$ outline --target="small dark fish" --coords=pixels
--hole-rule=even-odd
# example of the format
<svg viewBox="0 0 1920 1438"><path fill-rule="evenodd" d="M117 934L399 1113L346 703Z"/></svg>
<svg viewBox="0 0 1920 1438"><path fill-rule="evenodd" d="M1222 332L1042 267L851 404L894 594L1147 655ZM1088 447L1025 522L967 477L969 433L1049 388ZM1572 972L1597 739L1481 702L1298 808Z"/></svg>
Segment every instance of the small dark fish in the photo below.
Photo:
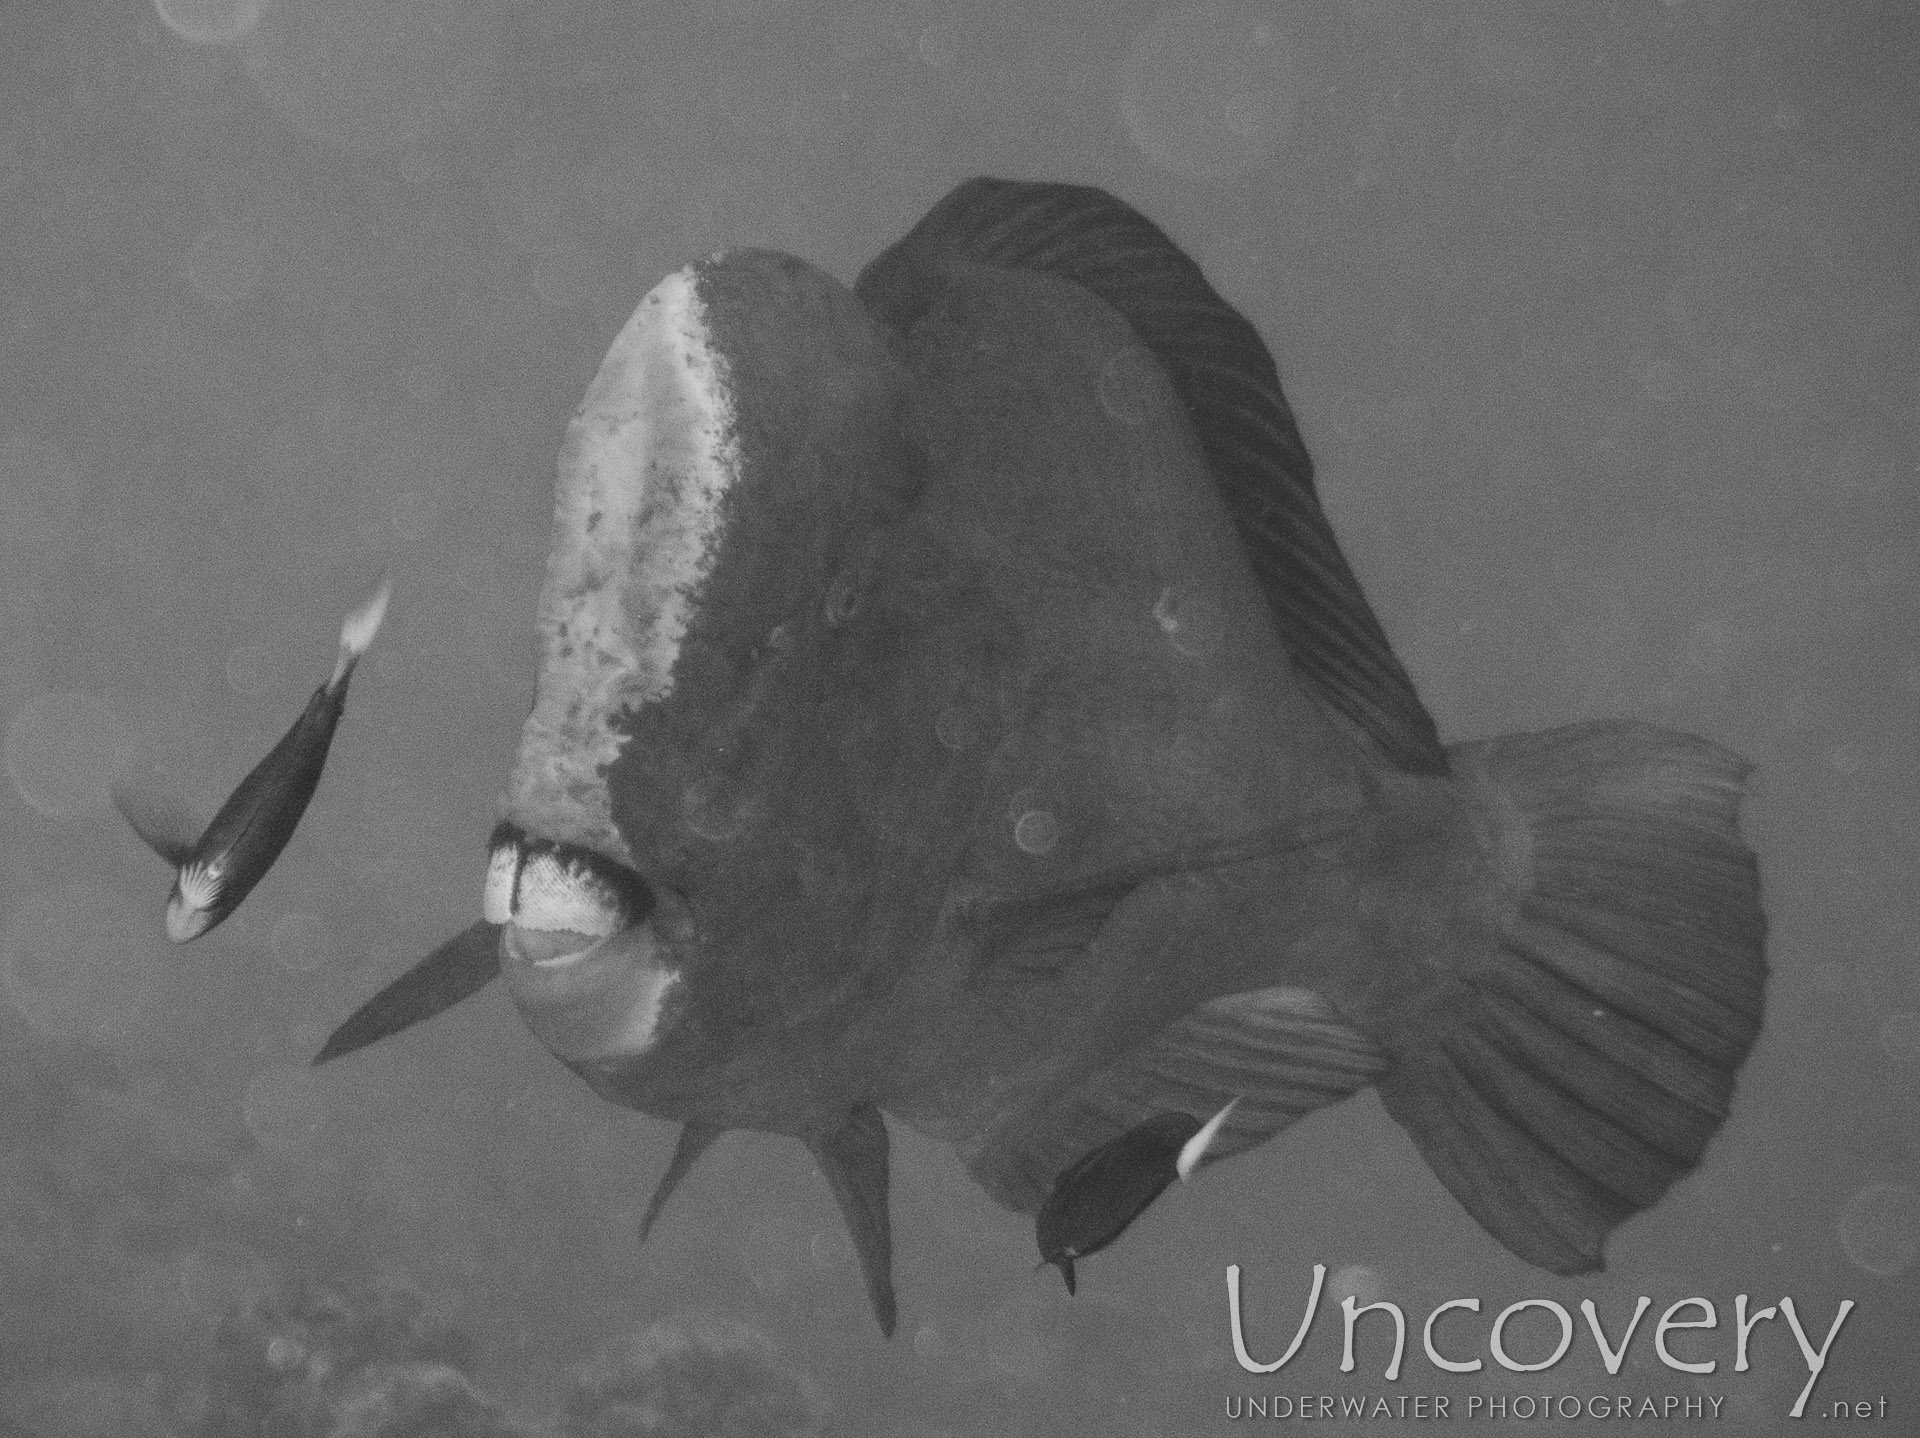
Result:
<svg viewBox="0 0 1920 1438"><path fill-rule="evenodd" d="M313 693L299 719L240 783L196 841L182 821L137 798L115 791L113 800L138 836L177 869L165 916L169 939L181 944L203 935L228 917L269 870L290 839L317 787L344 704L351 673L380 627L390 595L390 585L384 578L375 593L343 621L338 659L331 677Z"/></svg>
<svg viewBox="0 0 1920 1438"><path fill-rule="evenodd" d="M1206 1155L1238 1099L1234 1099L1206 1121L1184 1112L1159 1113L1083 1156L1057 1176L1052 1192L1036 1216L1036 1237L1043 1265L1057 1264L1070 1294L1076 1293L1075 1261L1112 1245L1176 1178L1186 1182Z"/></svg>

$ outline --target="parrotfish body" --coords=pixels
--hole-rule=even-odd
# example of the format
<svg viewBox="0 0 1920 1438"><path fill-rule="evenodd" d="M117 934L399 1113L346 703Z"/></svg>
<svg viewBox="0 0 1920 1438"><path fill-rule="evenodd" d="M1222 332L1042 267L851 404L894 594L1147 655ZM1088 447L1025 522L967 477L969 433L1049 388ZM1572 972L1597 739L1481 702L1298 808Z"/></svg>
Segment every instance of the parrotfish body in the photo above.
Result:
<svg viewBox="0 0 1920 1438"><path fill-rule="evenodd" d="M1745 764L1706 740L1622 721L1443 746L1338 549L1265 344L1161 230L1097 189L976 179L958 188L848 288L801 260L751 249L692 264L659 283L614 342L566 435L538 625L543 649L535 701L502 799L480 922L364 1006L326 1048L330 1058L429 1015L501 973L532 1031L604 1098L686 1125L647 1221L713 1138L731 1127L790 1134L810 1145L849 1222L883 1328L892 1327L886 1114L954 1144L978 1182L1013 1211L1038 1213L1065 1172L1158 1114L1240 1102L1219 1152L1251 1148L1305 1113L1371 1084L1446 1185L1500 1243L1556 1273L1597 1268L1605 1235L1694 1166L1721 1120L1761 1015L1763 926L1754 858L1736 828Z"/></svg>
<svg viewBox="0 0 1920 1438"><path fill-rule="evenodd" d="M301 715L267 755L241 781L197 841L177 818L134 796L116 791L114 800L138 835L177 870L166 913L167 933L174 942L183 943L203 935L228 917L267 873L292 836L317 787L344 704L351 673L379 629L391 591L384 579L374 594L343 621L338 658L332 676L313 693Z"/></svg>

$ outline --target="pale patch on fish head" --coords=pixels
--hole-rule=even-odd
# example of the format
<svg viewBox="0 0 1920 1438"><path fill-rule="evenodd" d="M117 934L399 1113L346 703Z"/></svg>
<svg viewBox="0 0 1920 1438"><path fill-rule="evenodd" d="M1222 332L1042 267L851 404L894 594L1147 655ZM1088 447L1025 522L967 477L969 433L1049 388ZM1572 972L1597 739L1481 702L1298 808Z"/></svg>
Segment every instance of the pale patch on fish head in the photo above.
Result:
<svg viewBox="0 0 1920 1438"><path fill-rule="evenodd" d="M894 771L846 741L846 713L864 713L878 739L892 732L858 696L886 668L873 655L903 651L872 595L891 532L918 498L926 465L904 370L862 304L833 277L791 257L746 250L692 265L659 284L615 342L574 419L560 460L553 541L538 617L541 657L535 700L498 813L518 845L493 848L483 902L488 922L501 923L509 983L529 1024L563 1059L587 1065L633 1060L672 1068L672 1083L697 1088L703 1056L729 1052L735 1036L791 1029L856 991L845 970L870 958L854 941L879 843L880 786L861 776ZM630 881L649 891L644 913L614 893Z"/></svg>
<svg viewBox="0 0 1920 1438"><path fill-rule="evenodd" d="M728 365L713 341L696 265L669 275L649 293L614 341L570 423L559 460L551 547L536 619L542 658L535 703L526 723L502 807L524 825L631 860L613 820L602 775L626 742L622 713L659 701L673 691L680 649L699 589L714 561L722 526L722 502L741 470Z"/></svg>

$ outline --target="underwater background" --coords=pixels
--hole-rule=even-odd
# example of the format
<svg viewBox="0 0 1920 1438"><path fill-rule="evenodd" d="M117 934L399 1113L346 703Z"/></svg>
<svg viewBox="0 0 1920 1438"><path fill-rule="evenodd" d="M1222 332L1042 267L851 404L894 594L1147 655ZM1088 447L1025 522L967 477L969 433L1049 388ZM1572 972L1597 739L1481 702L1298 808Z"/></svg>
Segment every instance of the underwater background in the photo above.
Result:
<svg viewBox="0 0 1920 1438"><path fill-rule="evenodd" d="M1920 1430L1920 390L1920 7L1687 1L1581 6L1357 0L1344 4L613 3L609 0L97 0L0 6L0 1435L45 1435L1169 1435L1235 1431L1228 1404L1258 1394L1525 1396L1722 1397L1719 1432L1784 1433L1808 1368L1783 1321L1756 1329L1749 1372L1732 1372L1734 1296L1793 1301L1817 1346L1842 1299L1855 1300L1806 1411L1885 1398L1884 1433ZM1385 628L1447 740L1623 715L1706 734L1758 763L1744 829L1762 857L1771 971L1765 1027L1702 1167L1611 1239L1605 1273L1556 1279L1511 1256L1466 1216L1367 1092L1165 1197L1067 1293L1035 1263L1032 1222L994 1207L947 1148L894 1125L895 1340L880 1340L834 1203L799 1143L735 1132L693 1172L643 1249L636 1227L675 1130L597 1100L528 1034L500 988L326 1070L307 1065L328 1030L391 976L477 917L486 832L533 691L533 620L562 428L617 328L665 272L726 245L787 249L848 280L958 180L977 173L1102 184L1164 226L1267 337L1318 467L1322 500ZM164 939L165 871L109 806L115 777L173 793L204 817L285 728L332 661L337 623L388 564L396 587L387 625L359 672L320 792L286 854L233 920L191 948ZM1418 1344L1426 1312L1455 1296L1483 1302L1445 1321L1455 1357L1484 1356L1492 1315L1530 1296L1576 1311L1573 1351L1549 1373L1439 1373ZM1327 1309L1287 1368L1256 1379L1233 1359L1224 1271L1241 1265L1254 1355L1271 1359L1292 1335L1315 1262L1329 1269ZM1385 1383L1391 1325L1368 1316L1353 1373L1340 1373L1339 1296L1395 1301L1410 1319L1405 1371ZM1711 1299L1721 1327L1668 1340L1711 1375L1661 1365L1651 1329L1671 1303ZM1620 1375L1605 1374L1576 1305L1591 1296L1615 1341L1639 1294L1654 1299ZM1513 1350L1544 1355L1556 1333L1537 1308L1509 1330Z"/></svg>

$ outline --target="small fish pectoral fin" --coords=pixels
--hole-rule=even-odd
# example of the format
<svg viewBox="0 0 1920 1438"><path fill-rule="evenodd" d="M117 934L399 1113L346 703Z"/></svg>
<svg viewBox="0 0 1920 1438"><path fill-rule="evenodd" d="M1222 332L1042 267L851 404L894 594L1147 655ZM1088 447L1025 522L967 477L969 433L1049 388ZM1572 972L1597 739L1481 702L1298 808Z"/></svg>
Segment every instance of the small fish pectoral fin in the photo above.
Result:
<svg viewBox="0 0 1920 1438"><path fill-rule="evenodd" d="M191 855L197 835L185 812L149 796L132 794L116 786L110 790L112 801L140 839L176 869L182 866Z"/></svg>
<svg viewBox="0 0 1920 1438"><path fill-rule="evenodd" d="M652 1227L672 1194L702 1155L726 1130L720 1126L688 1121L682 1128L673 1155L651 1198L640 1225L640 1242L644 1244Z"/></svg>
<svg viewBox="0 0 1920 1438"><path fill-rule="evenodd" d="M1013 1113L960 1151L972 1175L995 1200L1016 1212L1039 1213L1057 1176L1119 1136L1174 1110L1193 1116L1191 1134L1201 1131L1200 1114L1219 1117L1204 1154L1207 1162L1252 1148L1302 1116L1377 1081L1389 1062L1372 1040L1348 1023L1325 999L1305 989L1278 987L1225 996L1192 1010L1064 1095L1035 1110Z"/></svg>
<svg viewBox="0 0 1920 1438"><path fill-rule="evenodd" d="M501 926L482 921L450 939L363 1004L331 1034L313 1062L316 1066L337 1059L440 1013L483 988L500 972L499 941Z"/></svg>
<svg viewBox="0 0 1920 1438"><path fill-rule="evenodd" d="M838 1203L861 1262L869 1297L882 1333L891 1338L896 1324L896 1302L891 1273L891 1242L889 1208L889 1145L884 1120L876 1107L864 1103L855 1106L845 1123L830 1133L809 1141L809 1148Z"/></svg>

